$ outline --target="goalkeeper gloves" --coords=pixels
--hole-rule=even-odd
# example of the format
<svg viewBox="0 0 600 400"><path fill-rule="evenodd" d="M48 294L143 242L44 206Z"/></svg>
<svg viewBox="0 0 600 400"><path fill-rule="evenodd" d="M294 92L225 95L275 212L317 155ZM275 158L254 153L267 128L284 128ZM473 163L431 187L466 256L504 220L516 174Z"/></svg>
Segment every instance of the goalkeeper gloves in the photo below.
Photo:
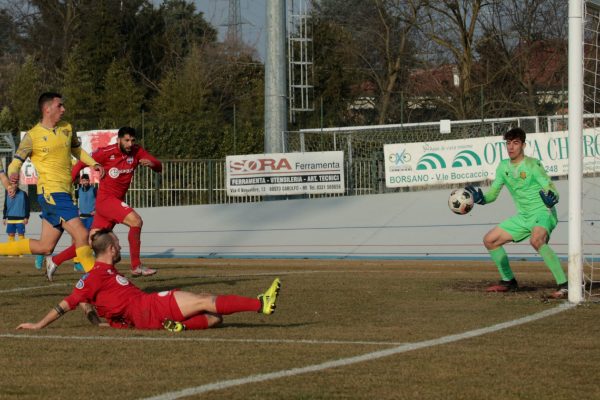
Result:
<svg viewBox="0 0 600 400"><path fill-rule="evenodd" d="M551 208L558 203L558 199L555 193L550 190L546 193L546 192L542 190L541 189L539 193L541 198L546 206L546 207Z"/></svg>
<svg viewBox="0 0 600 400"><path fill-rule="evenodd" d="M481 188L477 188L472 185L469 185L464 189L469 192L473 197L474 203L482 205L486 204L484 196L482 191Z"/></svg>

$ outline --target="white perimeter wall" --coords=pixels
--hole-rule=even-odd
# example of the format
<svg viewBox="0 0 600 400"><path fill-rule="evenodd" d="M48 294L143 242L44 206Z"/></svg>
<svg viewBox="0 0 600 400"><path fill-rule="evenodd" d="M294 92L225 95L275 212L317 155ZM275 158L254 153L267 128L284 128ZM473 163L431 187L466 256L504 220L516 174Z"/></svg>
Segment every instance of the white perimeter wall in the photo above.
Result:
<svg viewBox="0 0 600 400"><path fill-rule="evenodd" d="M514 214L514 207L507 190L503 190L496 203L477 207L467 216L452 215L447 206L447 199L450 189L416 192L320 199L307 199L226 205L211 205L138 209L144 220L142 236L142 256L151 257L294 258L417 258L422 259L449 258L468 259L489 257L481 242L484 234L503 219ZM586 252L600 253L600 177L584 181L584 240ZM568 188L567 181L556 181L561 197L558 207L559 223L549 242L562 258L568 253ZM512 258L533 258L537 255L525 240L518 244L508 244L507 250ZM34 214L28 227L27 237L39 237L40 219ZM115 230L120 238L124 253L128 253L127 228L120 226ZM69 242L63 238L56 250L64 248ZM7 240L4 231L0 240Z"/></svg>

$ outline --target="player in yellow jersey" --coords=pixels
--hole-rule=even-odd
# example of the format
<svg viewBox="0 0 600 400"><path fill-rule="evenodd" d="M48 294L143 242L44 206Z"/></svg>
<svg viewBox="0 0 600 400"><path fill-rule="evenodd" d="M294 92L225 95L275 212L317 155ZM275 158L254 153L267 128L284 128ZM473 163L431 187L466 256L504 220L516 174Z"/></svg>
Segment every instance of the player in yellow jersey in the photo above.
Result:
<svg viewBox="0 0 600 400"><path fill-rule="evenodd" d="M42 211L42 228L39 240L28 239L0 244L0 255L42 254L47 255L52 253L64 230L71 235L75 243L77 255L86 272L92 268L95 260L88 242L88 233L80 220L78 210L73 198L71 179L71 155L103 174L104 170L89 154L82 149L78 137L73 132L70 123L60 121L65 111L61 94L48 92L39 96L38 105L42 118L23 138L8 169L9 180L14 184L18 183L20 167L28 156L38 172L37 195ZM47 270L47 277L51 280L53 271Z"/></svg>

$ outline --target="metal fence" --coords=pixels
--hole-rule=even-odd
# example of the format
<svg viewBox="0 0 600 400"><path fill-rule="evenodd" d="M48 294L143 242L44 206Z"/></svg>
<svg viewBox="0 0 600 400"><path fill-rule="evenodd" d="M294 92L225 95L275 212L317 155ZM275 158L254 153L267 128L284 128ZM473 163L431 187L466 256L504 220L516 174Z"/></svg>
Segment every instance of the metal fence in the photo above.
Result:
<svg viewBox="0 0 600 400"><path fill-rule="evenodd" d="M448 121L450 133L440 134L440 122L431 123L319 129L313 129L285 133L286 152L328 151L335 150L344 152L345 196L374 194L423 189L421 188L387 188L385 184L383 150L383 144L460 139L488 136L500 135L512 127L519 126L529 133L561 129L565 123L565 116L554 117L526 117L463 121ZM225 160L163 160L163 174L156 174L147 168L138 168L126 201L133 207L177 206L203 204L218 204L263 201L262 196L228 197L226 191L226 179ZM333 195L312 195L307 197L328 197Z"/></svg>

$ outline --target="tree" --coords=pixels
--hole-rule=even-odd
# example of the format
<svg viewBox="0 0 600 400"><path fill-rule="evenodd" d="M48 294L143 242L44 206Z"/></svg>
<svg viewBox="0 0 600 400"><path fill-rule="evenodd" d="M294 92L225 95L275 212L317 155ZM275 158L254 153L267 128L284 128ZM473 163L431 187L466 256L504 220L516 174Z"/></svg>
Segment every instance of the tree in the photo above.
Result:
<svg viewBox="0 0 600 400"><path fill-rule="evenodd" d="M379 0L359 1L322 0L315 3L314 12L314 42L316 90L315 95L322 98L326 104L339 104L337 114L342 116L346 123L374 123L379 124L403 121L402 98L411 71L416 65L419 54L415 45L420 35L419 27L424 16L425 0ZM334 100L328 93L336 93L338 100ZM322 116L328 120L327 112Z"/></svg>
<svg viewBox="0 0 600 400"><path fill-rule="evenodd" d="M77 130L92 129L97 127L99 116L102 112L100 99L92 73L90 71L89 66L81 55L79 48L72 49L66 62L61 93L64 97L64 102L66 110L65 118L70 120Z"/></svg>
<svg viewBox="0 0 600 400"><path fill-rule="evenodd" d="M18 14L15 18L19 21L19 28L22 34L18 36L19 42L26 54L32 55L37 59L43 73L42 80L58 83L58 74L68 56L69 51L77 43L77 33L81 23L77 0L58 1L52 0L29 0L20 2L21 7L15 6L13 13Z"/></svg>
<svg viewBox="0 0 600 400"><path fill-rule="evenodd" d="M126 26L127 35L125 39L128 59L134 71L141 81L153 91L158 90L158 83L164 75L183 62L195 46L204 46L216 42L218 32L204 20L202 13L197 12L193 3L181 0L165 0L158 9L147 3L143 4L132 20Z"/></svg>
<svg viewBox="0 0 600 400"><path fill-rule="evenodd" d="M111 63L105 77L101 100L104 105L104 111L100 122L100 126L106 127L135 126L139 121L139 117L144 95L133 79L125 60L115 61Z"/></svg>
<svg viewBox="0 0 600 400"><path fill-rule="evenodd" d="M485 35L477 47L481 55L481 63L485 68L488 85L486 91L492 105L491 109L494 114L506 115L525 114L536 115L554 112L558 108L562 107L560 95L565 89L567 82L567 3L559 0L509 0L494 3L490 12L485 14Z"/></svg>
<svg viewBox="0 0 600 400"><path fill-rule="evenodd" d="M480 24L480 19L483 9L490 5L490 0L449 0L437 1L433 0L428 2L428 13L427 17L428 23L424 32L431 41L438 46L440 57L434 61L438 64L448 62L455 66L459 83L448 87L445 94L438 96L436 100L442 108L447 109L455 119L466 119L479 116L480 106L480 88L474 85L473 69L476 61L475 49L476 37Z"/></svg>
<svg viewBox="0 0 600 400"><path fill-rule="evenodd" d="M16 131L28 129L36 123L40 117L40 113L37 107L37 101L42 88L40 73L40 66L34 61L33 57L27 57L24 64L14 70L9 86L7 95L10 100L10 107L12 111L12 119L15 124L13 128Z"/></svg>

